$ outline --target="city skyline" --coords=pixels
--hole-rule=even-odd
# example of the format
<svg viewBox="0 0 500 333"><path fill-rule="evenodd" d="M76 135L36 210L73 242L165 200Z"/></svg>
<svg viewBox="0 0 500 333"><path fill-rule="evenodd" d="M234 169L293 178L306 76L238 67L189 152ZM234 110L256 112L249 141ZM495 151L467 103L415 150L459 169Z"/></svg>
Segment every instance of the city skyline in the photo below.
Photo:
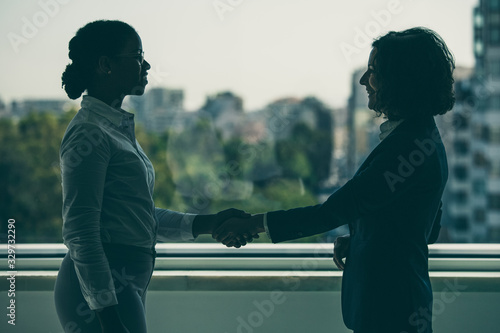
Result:
<svg viewBox="0 0 500 333"><path fill-rule="evenodd" d="M67 56L67 44L78 28L90 21L104 18L124 20L134 26L142 37L146 58L152 65L149 88L160 87L183 89L186 93L185 108L190 111L201 107L207 95L229 90L242 97L245 102L244 108L250 111L258 109L279 98L315 96L334 108L344 107L350 92L350 78L353 71L365 65L372 38L391 30L399 30L418 25L426 26L439 32L455 54L457 65L473 67L474 63L472 51L472 9L477 1L461 1L458 5L450 0L430 1L392 0L335 4L330 1L292 1L276 0L271 4L262 2L197 0L187 3L180 1L161 2L145 1L140 5L146 8L143 15L137 12L136 6L115 2L42 0L2 4L0 30L3 36L0 55L8 66L4 66L5 79L0 82L0 96L7 104L14 100L45 98L56 99L67 99L60 85L60 74L69 60ZM442 15L447 9L451 14L451 7L454 15Z"/></svg>

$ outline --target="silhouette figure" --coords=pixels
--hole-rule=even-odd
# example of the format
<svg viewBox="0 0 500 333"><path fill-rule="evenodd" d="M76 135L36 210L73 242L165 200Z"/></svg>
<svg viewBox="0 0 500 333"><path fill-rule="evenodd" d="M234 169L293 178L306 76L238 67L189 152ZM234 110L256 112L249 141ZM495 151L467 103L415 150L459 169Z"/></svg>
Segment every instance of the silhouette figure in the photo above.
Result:
<svg viewBox="0 0 500 333"><path fill-rule="evenodd" d="M86 91L82 101L82 107L69 124L62 141L60 152L63 193L63 240L69 250L62 262L55 285L55 300L57 313L65 332L125 332L146 333L145 304L147 289L155 263L155 245L157 241L189 241L201 234L211 234L216 226L228 218L247 215L233 208L214 215L200 215L186 214L154 207L153 190L155 178L153 166L135 138L134 115L120 108L126 95L142 95L148 82L147 75L151 66L145 59L140 37L130 25L119 21L94 21L81 28L69 42L69 57L72 61L62 75L63 87L71 99L77 99ZM239 239L242 245L253 239Z"/></svg>
<svg viewBox="0 0 500 333"><path fill-rule="evenodd" d="M343 271L342 308L345 325L356 333L432 332L432 291L428 271L428 244L435 242L439 236L441 213L441 199L448 175L447 161L444 147L433 117L444 114L454 106L453 81L454 60L445 43L438 34L426 28L419 27L399 32L390 32L373 42L367 69L359 83L366 87L369 99L368 107L388 119L381 126L380 143L370 154L353 177L322 204L283 211L277 211L254 215L248 220L230 219L213 233L214 238L229 246L239 245L237 237L244 233L267 232L274 243L300 238L324 232L345 224L349 225L350 235L336 239L334 261Z"/></svg>

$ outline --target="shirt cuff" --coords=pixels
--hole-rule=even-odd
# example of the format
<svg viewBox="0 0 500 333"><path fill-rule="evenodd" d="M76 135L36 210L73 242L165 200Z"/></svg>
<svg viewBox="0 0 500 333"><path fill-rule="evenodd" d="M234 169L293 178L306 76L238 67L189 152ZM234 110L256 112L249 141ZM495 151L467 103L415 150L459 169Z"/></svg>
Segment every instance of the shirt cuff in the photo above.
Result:
<svg viewBox="0 0 500 333"><path fill-rule="evenodd" d="M263 223L265 231L269 239L272 241L272 238L268 227L267 214L268 213L264 213L263 216Z"/></svg>
<svg viewBox="0 0 500 333"><path fill-rule="evenodd" d="M157 235L157 240L164 242L179 242L194 241L193 230L193 224L194 218L198 215L194 214L182 213L159 208L156 208L156 217L159 224Z"/></svg>
<svg viewBox="0 0 500 333"><path fill-rule="evenodd" d="M95 294L89 295L85 295L84 297L88 305L91 310L96 310L118 304L118 303L115 290L111 290L107 291L103 291Z"/></svg>
<svg viewBox="0 0 500 333"><path fill-rule="evenodd" d="M192 241L196 238L193 235L193 224L194 220L197 215L196 214L192 214L186 213L183 217L182 219L180 228L181 238L184 241Z"/></svg>

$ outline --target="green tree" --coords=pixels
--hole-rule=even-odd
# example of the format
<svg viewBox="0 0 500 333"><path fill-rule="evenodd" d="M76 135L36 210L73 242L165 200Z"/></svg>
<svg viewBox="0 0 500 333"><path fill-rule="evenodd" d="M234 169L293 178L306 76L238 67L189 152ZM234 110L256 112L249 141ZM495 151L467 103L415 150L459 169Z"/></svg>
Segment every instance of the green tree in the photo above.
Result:
<svg viewBox="0 0 500 333"><path fill-rule="evenodd" d="M52 113L31 113L17 122L10 119L1 120L0 145L0 183L3 189L0 212L2 221L12 218L16 220L16 242L59 242L61 238L61 204L62 200L61 193L59 159L59 146L67 124L74 111L59 118Z"/></svg>

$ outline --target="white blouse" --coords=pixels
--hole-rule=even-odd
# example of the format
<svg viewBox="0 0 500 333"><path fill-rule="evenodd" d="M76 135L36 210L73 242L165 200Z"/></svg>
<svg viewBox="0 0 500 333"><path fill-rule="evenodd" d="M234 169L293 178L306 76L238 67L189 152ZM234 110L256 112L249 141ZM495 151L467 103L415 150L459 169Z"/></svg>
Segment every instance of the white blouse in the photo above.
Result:
<svg viewBox="0 0 500 333"><path fill-rule="evenodd" d="M135 138L134 115L121 109L114 108L97 99L87 95L83 97L81 108L69 124L62 141L60 153L63 195L63 239L75 264L75 268L84 297L92 310L116 304L117 300L112 275L102 246L103 242L130 245L152 249L158 241L193 241L192 226L195 215L182 213L154 207L153 192L155 177L153 166ZM100 300L106 300L105 304Z"/></svg>
<svg viewBox="0 0 500 333"><path fill-rule="evenodd" d="M382 141L396 128L405 120L401 119L396 121L392 120L388 120L381 124L380 127L380 132L379 137L380 141Z"/></svg>

